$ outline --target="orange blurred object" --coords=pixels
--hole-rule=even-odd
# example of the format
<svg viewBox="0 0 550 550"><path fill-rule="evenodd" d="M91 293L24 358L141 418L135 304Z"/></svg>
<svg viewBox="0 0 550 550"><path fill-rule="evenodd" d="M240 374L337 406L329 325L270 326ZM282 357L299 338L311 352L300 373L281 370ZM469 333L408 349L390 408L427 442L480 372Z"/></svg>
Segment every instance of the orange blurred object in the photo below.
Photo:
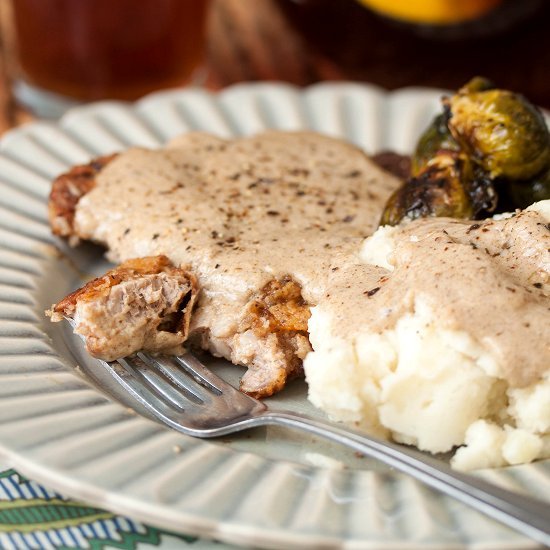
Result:
<svg viewBox="0 0 550 550"><path fill-rule="evenodd" d="M135 99L156 89L176 86L188 82L203 58L204 26L208 0L13 0L13 8L16 31L19 66L23 80L31 86L80 100L92 100L104 98Z"/></svg>
<svg viewBox="0 0 550 550"><path fill-rule="evenodd" d="M358 0L363 4L380 13L394 18L417 23L440 25L459 23L483 16L502 3L502 0Z"/></svg>

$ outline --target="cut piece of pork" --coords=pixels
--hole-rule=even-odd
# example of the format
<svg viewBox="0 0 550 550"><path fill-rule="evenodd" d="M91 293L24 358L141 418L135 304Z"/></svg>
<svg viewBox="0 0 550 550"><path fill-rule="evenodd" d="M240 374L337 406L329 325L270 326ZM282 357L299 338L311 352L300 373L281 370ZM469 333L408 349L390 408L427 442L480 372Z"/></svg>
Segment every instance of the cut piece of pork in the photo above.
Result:
<svg viewBox="0 0 550 550"><path fill-rule="evenodd" d="M73 319L76 323L75 332L85 337L87 349L91 355L109 361L125 356L140 350L156 353L181 353L188 335L191 312L197 295L196 278L186 271L173 266L166 256L154 256L126 261L104 275L94 279L53 306L51 313L52 321L59 321L65 316Z"/></svg>

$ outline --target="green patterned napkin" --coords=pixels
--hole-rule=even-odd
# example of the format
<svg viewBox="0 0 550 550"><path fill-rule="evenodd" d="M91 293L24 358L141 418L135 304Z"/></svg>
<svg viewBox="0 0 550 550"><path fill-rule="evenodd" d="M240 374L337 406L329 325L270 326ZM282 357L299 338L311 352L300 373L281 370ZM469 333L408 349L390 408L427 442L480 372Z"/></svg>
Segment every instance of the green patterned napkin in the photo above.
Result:
<svg viewBox="0 0 550 550"><path fill-rule="evenodd" d="M222 550L231 548L230 546L189 536L167 532L86 504L68 499L20 475L13 469L0 470L0 550L22 550L26 549L49 550L80 548L93 550L114 549L130 550L191 548L195 550L211 548Z"/></svg>

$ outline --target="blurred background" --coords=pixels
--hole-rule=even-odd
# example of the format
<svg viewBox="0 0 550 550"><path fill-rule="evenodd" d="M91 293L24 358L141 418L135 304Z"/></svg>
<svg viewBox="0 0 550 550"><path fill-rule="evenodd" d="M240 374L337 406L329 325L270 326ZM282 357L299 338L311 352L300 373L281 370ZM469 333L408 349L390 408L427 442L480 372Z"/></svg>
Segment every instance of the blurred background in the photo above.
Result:
<svg viewBox="0 0 550 550"><path fill-rule="evenodd" d="M499 86L521 92L543 107L550 107L550 77L547 70L550 60L550 2L531 0L116 0L0 0L0 131L34 117L59 114L58 99L72 102L111 98L135 99L155 89L196 84L216 89L242 81L279 80L302 86L324 80L349 80L373 83L391 90L408 85L455 89L476 74L487 76Z"/></svg>
<svg viewBox="0 0 550 550"><path fill-rule="evenodd" d="M335 78L371 82L390 89L413 85L457 88L475 74L482 74L496 81L499 86L512 88L527 94L536 102L550 105L550 79L545 68L550 60L549 2L526 0L497 1L491 0L444 0L438 1L376 0L216 0L213 6L209 38L209 57L215 75L223 85L241 80L278 78L304 85L318 80Z"/></svg>

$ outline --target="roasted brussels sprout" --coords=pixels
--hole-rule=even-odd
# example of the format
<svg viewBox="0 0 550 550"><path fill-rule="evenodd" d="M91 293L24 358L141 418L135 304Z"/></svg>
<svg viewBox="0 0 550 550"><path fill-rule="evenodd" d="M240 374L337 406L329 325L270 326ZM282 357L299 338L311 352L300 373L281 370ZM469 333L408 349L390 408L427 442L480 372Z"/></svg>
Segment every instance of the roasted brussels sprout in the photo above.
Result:
<svg viewBox="0 0 550 550"><path fill-rule="evenodd" d="M473 177L471 165L466 157L455 152L449 151L441 151L438 155L431 159L418 175L406 181L400 188L395 191L388 201L379 225L396 225L405 218L410 219L431 216L444 216L458 218L473 218L476 213L476 207L467 191Z"/></svg>
<svg viewBox="0 0 550 550"><path fill-rule="evenodd" d="M511 180L527 180L546 168L550 162L550 136L542 114L522 96L505 90L493 89L483 89L479 91L468 91L479 86L471 83L455 95L444 100L451 114L448 124L449 130L464 151L487 172L491 178L501 177Z"/></svg>
<svg viewBox="0 0 550 550"><path fill-rule="evenodd" d="M528 181L514 181L500 182L499 199L499 207L504 210L513 210L517 208L523 209L535 202L550 199L550 169L548 169L538 176Z"/></svg>
<svg viewBox="0 0 550 550"><path fill-rule="evenodd" d="M417 144L412 160L412 175L417 175L440 150L459 151L460 147L451 134L447 125L448 117L446 112L436 116L430 125L421 136Z"/></svg>
<svg viewBox="0 0 550 550"><path fill-rule="evenodd" d="M481 77L475 77L451 97L443 99L443 112L437 116L420 138L412 159L412 177L390 197L380 223L394 225L406 218L411 219L427 216L445 216L459 218L474 218L495 212L523 208L536 201L550 198L550 135L542 114L521 95L495 88L491 82Z"/></svg>

